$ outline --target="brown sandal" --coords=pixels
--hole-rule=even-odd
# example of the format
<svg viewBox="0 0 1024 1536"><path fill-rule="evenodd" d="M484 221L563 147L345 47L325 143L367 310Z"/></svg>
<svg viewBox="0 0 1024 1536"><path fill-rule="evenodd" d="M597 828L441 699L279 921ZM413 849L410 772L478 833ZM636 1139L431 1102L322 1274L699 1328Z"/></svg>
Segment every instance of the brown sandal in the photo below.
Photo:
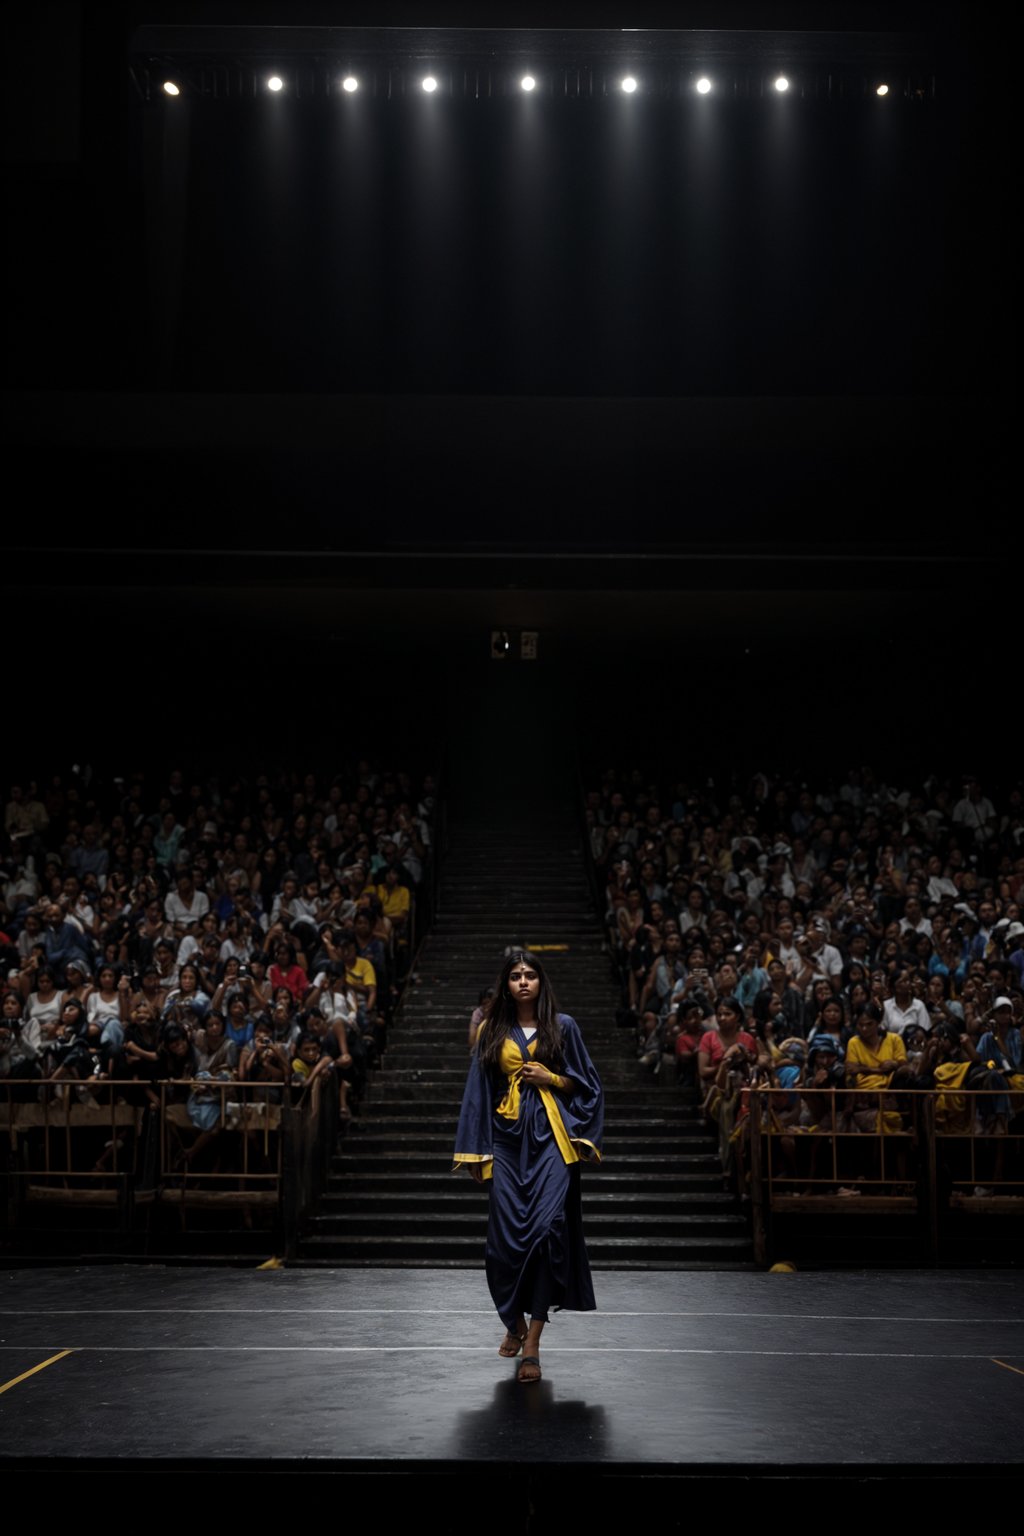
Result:
<svg viewBox="0 0 1024 1536"><path fill-rule="evenodd" d="M499 1348L498 1352L500 1357L509 1359L517 1357L525 1342L525 1335L521 1336L507 1329L505 1338ZM515 1341L515 1349L509 1347L511 1341Z"/></svg>
<svg viewBox="0 0 1024 1536"><path fill-rule="evenodd" d="M517 1375L517 1379L520 1383L529 1384L541 1380L542 1376L540 1362L538 1357L530 1356L524 1356L521 1362ZM531 1366L536 1367L536 1376L523 1376L523 1369L527 1366Z"/></svg>

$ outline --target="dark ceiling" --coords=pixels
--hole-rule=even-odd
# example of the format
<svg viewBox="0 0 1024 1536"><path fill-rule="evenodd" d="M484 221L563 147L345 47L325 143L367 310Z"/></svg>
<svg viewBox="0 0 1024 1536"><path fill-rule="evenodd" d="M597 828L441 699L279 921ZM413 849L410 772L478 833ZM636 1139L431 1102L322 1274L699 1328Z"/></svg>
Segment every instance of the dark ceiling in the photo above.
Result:
<svg viewBox="0 0 1024 1536"><path fill-rule="evenodd" d="M535 242L503 255L500 241L519 216L488 184L489 156L504 153L500 117L446 120L454 182L411 118L367 116L366 153L329 161L317 117L281 116L288 133L275 144L262 121L196 100L178 121L138 100L129 66L182 40L251 57L272 39L300 54L323 44L291 27L292 7L237 4L66 4L28 6L8 18L4 175L9 209L6 445L9 478L25 497L9 538L19 585L141 581L156 549L163 586L259 584L276 550L298 581L362 591L507 589L508 563L527 553L536 591L731 589L954 590L967 572L973 592L1011 579L1000 527L1011 507L1006 379L1011 360L1002 134L1009 109L985 79L995 52L987 7L810 5L688 7L683 18L740 72L794 49L807 68L895 59L930 73L928 100L894 102L883 133L858 101L793 102L783 160L762 150L771 102L723 102L719 173L684 157L698 118L648 114L631 149L618 144L606 101L570 123L551 104L536 175L553 200ZM551 61L563 61L581 10L517 6L515 16L450 5L428 13L431 46L482 50L481 21L546 30ZM627 33L633 56L667 58L657 29L680 23L679 7L590 6L576 54L613 56ZM411 57L426 48L424 8L381 7L360 37L376 59ZM301 15L310 28L362 26L366 9L308 4ZM333 173L360 216L310 223ZM257 193L267 167L279 177L278 236L260 245L276 214ZM784 164L802 169L779 213L765 191ZM416 225L434 191L450 200L451 226ZM487 264L473 261L481 187L487 191ZM676 174L686 186L670 216L655 191ZM544 359L525 344L531 325L553 340ZM315 263L294 230L324 233ZM521 260L532 249L547 252L539 275Z"/></svg>

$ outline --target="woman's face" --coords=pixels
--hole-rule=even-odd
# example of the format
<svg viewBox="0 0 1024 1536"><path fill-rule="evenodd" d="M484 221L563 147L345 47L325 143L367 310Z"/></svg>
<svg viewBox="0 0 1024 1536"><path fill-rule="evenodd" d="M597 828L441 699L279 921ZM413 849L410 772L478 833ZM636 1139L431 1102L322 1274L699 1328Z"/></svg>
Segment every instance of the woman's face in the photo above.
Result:
<svg viewBox="0 0 1024 1536"><path fill-rule="evenodd" d="M837 1002L830 1002L824 1007L822 1017L826 1026L834 1032L842 1026L842 1007Z"/></svg>
<svg viewBox="0 0 1024 1536"><path fill-rule="evenodd" d="M539 995L540 981L539 973L525 962L517 962L508 975L507 986L510 995L517 1003L535 1002Z"/></svg>
<svg viewBox="0 0 1024 1536"><path fill-rule="evenodd" d="M100 969L98 980L101 991L110 991L116 989L116 976L113 967L105 966Z"/></svg>
<svg viewBox="0 0 1024 1536"><path fill-rule="evenodd" d="M186 965L181 969L179 980L180 991L191 992L198 990L199 980L197 970L191 965Z"/></svg>
<svg viewBox="0 0 1024 1536"><path fill-rule="evenodd" d="M721 1001L718 1006L716 1013L719 1028L730 1032L738 1026L739 1018L734 1007L726 1001Z"/></svg>
<svg viewBox="0 0 1024 1536"><path fill-rule="evenodd" d="M20 1001L13 993L8 993L3 997L2 1016L6 1023L21 1019L21 1006Z"/></svg>

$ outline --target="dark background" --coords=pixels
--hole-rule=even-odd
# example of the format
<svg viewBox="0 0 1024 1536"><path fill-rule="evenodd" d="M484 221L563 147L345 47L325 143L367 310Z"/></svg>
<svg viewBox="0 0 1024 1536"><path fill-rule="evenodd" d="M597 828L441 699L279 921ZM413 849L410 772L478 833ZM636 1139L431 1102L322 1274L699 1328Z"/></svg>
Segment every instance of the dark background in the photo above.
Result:
<svg viewBox="0 0 1024 1536"><path fill-rule="evenodd" d="M205 751L304 752L371 726L378 741L500 741L510 712L541 708L563 751L579 737L588 754L763 762L774 753L799 770L863 759L959 773L969 760L1005 774L994 745L1014 723L1012 674L1019 649L1007 372L1016 311L1007 266L1009 104L1000 31L983 5L722 5L492 10L490 25L768 28L931 33L938 90L928 102L812 102L716 103L712 140L704 103L601 102L536 103L533 138L518 138L511 103L430 102L436 139L424 133L420 102L359 102L360 136L341 137L333 103L188 104L188 116L138 102L128 80L131 37L145 23L481 26L480 8L277 6L49 4L8 8L4 85L7 321L5 629L10 686L48 712L18 747L32 754ZM540 630L538 663L488 661L491 628Z"/></svg>

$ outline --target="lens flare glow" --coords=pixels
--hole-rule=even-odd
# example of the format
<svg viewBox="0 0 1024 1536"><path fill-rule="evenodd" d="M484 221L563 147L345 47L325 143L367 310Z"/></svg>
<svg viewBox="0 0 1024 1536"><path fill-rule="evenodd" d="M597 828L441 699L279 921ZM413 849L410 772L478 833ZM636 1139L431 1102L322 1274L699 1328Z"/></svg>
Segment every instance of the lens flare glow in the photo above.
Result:
<svg viewBox="0 0 1024 1536"><path fill-rule="evenodd" d="M889 88L887 84L883 83L876 88L876 94L879 96L884 96L888 94Z"/></svg>
<svg viewBox="0 0 1024 1536"><path fill-rule="evenodd" d="M789 89L789 82L787 78L783 76L778 76L774 82L774 87L777 92L784 93Z"/></svg>
<svg viewBox="0 0 1024 1536"><path fill-rule="evenodd" d="M628 76L623 79L621 86L622 90L627 94L631 94L637 90L637 82L634 77Z"/></svg>
<svg viewBox="0 0 1024 1536"><path fill-rule="evenodd" d="M712 82L706 77L701 77L696 83L696 90L702 95L710 92L712 88Z"/></svg>
<svg viewBox="0 0 1024 1536"><path fill-rule="evenodd" d="M175 82L169 80L164 82L162 87L165 93L170 96L175 97L180 95L180 90L178 86Z"/></svg>
<svg viewBox="0 0 1024 1536"><path fill-rule="evenodd" d="M525 75L520 82L522 90L529 92L533 91L536 86L536 82L533 76Z"/></svg>
<svg viewBox="0 0 1024 1536"><path fill-rule="evenodd" d="M422 89L428 93L433 93L437 88L438 82L433 76L427 76L422 83Z"/></svg>
<svg viewBox="0 0 1024 1536"><path fill-rule="evenodd" d="M268 89L276 93L283 89L284 83L281 77L275 75L269 78L267 82Z"/></svg>
<svg viewBox="0 0 1024 1536"><path fill-rule="evenodd" d="M343 89L349 93L355 92L358 88L358 82L353 76L348 76L343 80L342 85Z"/></svg>

